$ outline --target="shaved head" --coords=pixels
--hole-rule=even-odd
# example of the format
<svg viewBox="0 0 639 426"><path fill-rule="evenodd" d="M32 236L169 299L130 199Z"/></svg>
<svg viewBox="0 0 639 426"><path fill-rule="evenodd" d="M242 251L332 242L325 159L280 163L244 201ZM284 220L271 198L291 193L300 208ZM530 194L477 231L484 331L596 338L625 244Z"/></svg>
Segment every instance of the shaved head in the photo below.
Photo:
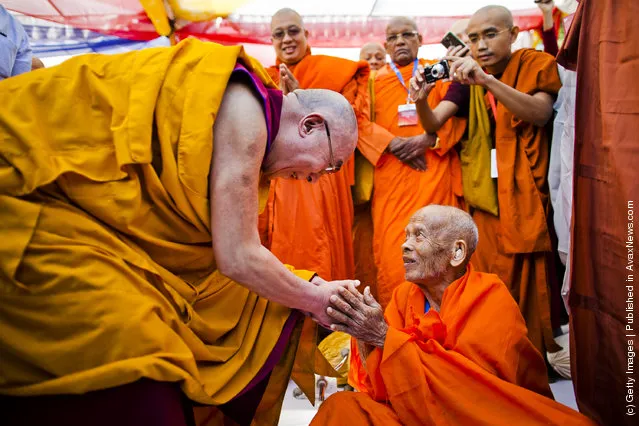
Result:
<svg viewBox="0 0 639 426"><path fill-rule="evenodd" d="M360 53L360 57L362 52L373 51L380 51L385 53L385 50L382 44L377 42L369 42L365 44L361 47Z"/></svg>
<svg viewBox="0 0 639 426"><path fill-rule="evenodd" d="M279 61L289 66L293 65L302 60L307 53L308 49L308 32L305 28L301 15L294 10L289 8L279 9L272 17L271 22L271 41L277 57Z"/></svg>
<svg viewBox="0 0 639 426"><path fill-rule="evenodd" d="M407 25L413 29L414 31L418 31L417 25L414 19L408 17L402 16L397 16L399 17L395 17L391 18L387 25L386 30L388 31L389 28L393 26L402 25Z"/></svg>
<svg viewBox="0 0 639 426"><path fill-rule="evenodd" d="M296 11L290 8L283 8L274 13L271 20L271 29L273 29L273 23L283 19L292 19L296 21L303 29L303 20L301 15Z"/></svg>
<svg viewBox="0 0 639 426"><path fill-rule="evenodd" d="M490 5L481 8L475 12L468 22L468 26L475 24L477 20L482 19L489 17L492 22L499 24L507 28L511 28L514 24L513 17L511 11L507 8L503 6L494 5Z"/></svg>
<svg viewBox="0 0 639 426"><path fill-rule="evenodd" d="M469 18L464 18L466 19L460 19L453 23L449 30L451 32L461 38L466 32L467 27L470 20Z"/></svg>
<svg viewBox="0 0 639 426"><path fill-rule="evenodd" d="M478 240L478 231L470 215L462 210L454 207L437 205L428 205L414 213L405 229L406 233L406 239L402 247L403 258L405 271L405 279L418 285L433 300L441 300L441 296L446 287L466 273L469 261L476 248Z"/></svg>
<svg viewBox="0 0 639 426"><path fill-rule="evenodd" d="M340 94L334 91L322 89L307 89L305 90L297 90L294 92L301 107L300 114L306 115L315 113L322 115L329 124L333 141L333 148L336 159L344 161L353 153L357 142L357 120L353 109L350 103Z"/></svg>
<svg viewBox="0 0 639 426"><path fill-rule="evenodd" d="M471 216L466 212L455 207L438 205L429 205L418 210L410 219L411 222L420 222L427 228L434 231L436 238L444 245L448 244L452 245L455 240L461 240L465 241L468 247L468 251L467 260L469 260L476 248L478 241L478 230Z"/></svg>
<svg viewBox="0 0 639 426"><path fill-rule="evenodd" d="M337 92L324 89L298 89L284 96L279 129L271 148L263 164L263 171L268 179L279 177L305 180L316 182L322 174L327 172L327 168L340 167L350 158L356 147L358 135L357 121L352 106L346 98Z"/></svg>
<svg viewBox="0 0 639 426"><path fill-rule="evenodd" d="M411 64L417 57L419 49L422 43L422 37L419 33L415 20L407 17L393 17L388 23L386 29L386 40L385 47L386 51L390 56L393 62L402 67Z"/></svg>
<svg viewBox="0 0 639 426"><path fill-rule="evenodd" d="M379 43L375 42L370 42L361 47L360 54L360 60L368 62L371 70L377 70L381 68L385 65L386 61L386 51L383 46Z"/></svg>

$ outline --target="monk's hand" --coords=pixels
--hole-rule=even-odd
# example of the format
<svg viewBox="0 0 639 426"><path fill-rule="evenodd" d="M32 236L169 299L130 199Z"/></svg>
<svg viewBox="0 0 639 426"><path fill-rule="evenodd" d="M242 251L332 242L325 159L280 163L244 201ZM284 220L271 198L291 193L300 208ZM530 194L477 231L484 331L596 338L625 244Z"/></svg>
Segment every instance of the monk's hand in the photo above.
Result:
<svg viewBox="0 0 639 426"><path fill-rule="evenodd" d="M366 287L362 296L355 288L348 287L339 289L339 296L332 296L330 300L331 305L327 310L328 315L332 320L331 329L335 331L339 331L347 333L362 342L379 348L383 347L388 329L388 326L384 318L382 307L373 297L370 291L370 287Z"/></svg>
<svg viewBox="0 0 639 426"><path fill-rule="evenodd" d="M553 0L535 0L534 2L542 12L543 13L547 13L552 14L555 5Z"/></svg>
<svg viewBox="0 0 639 426"><path fill-rule="evenodd" d="M416 103L422 103L426 101L429 93L435 85L435 83L426 83L424 76L424 69L422 65L418 65L418 69L416 74L411 78L409 85L409 95L411 100Z"/></svg>
<svg viewBox="0 0 639 426"><path fill-rule="evenodd" d="M445 59L449 61L450 67L450 74L452 79L463 84L472 85L478 85L485 86L491 78L472 57L467 57L461 58L453 56L446 56Z"/></svg>
<svg viewBox="0 0 639 426"><path fill-rule="evenodd" d="M310 317L324 327L329 328L333 321L331 317L327 314L327 309L330 304L330 298L337 297L340 293L340 289L351 288L356 292L356 288L360 285L360 281L356 280L346 280L326 281L316 275L310 282L315 286L314 294L310 301L309 308L306 312Z"/></svg>
<svg viewBox="0 0 639 426"><path fill-rule="evenodd" d="M425 156L427 149L433 147L436 142L436 135L423 134L407 138L394 138L389 145L389 149L398 159L416 170L421 171L427 170L427 166Z"/></svg>
<svg viewBox="0 0 639 426"><path fill-rule="evenodd" d="M299 89L299 82L285 64L280 64L280 88L285 96L286 95L291 92L295 90Z"/></svg>
<svg viewBox="0 0 639 426"><path fill-rule="evenodd" d="M466 46L450 46L447 50L447 55L445 56L449 56L461 58L467 56L470 51L468 47Z"/></svg>

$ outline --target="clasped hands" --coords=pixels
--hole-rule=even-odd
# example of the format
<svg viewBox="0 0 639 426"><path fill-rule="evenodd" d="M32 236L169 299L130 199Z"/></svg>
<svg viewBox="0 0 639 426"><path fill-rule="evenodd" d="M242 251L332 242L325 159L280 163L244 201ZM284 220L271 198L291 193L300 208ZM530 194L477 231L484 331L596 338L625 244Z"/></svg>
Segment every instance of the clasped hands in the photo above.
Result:
<svg viewBox="0 0 639 426"><path fill-rule="evenodd" d="M337 295L330 296L330 304L326 311L332 322L330 326L331 330L344 332L355 338L360 342L380 348L383 347L388 329L388 326L384 318L383 310L380 304L375 300L370 291L370 287L366 287L363 294L359 293L354 286L346 286L340 288Z"/></svg>

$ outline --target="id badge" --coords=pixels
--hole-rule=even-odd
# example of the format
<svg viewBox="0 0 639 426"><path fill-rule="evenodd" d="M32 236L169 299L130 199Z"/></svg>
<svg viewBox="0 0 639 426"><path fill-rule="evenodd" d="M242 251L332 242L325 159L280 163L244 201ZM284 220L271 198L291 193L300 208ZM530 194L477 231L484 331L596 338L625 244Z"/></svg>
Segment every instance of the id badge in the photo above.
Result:
<svg viewBox="0 0 639 426"><path fill-rule="evenodd" d="M402 127L407 126L414 126L418 125L419 120L415 104L403 104L398 106L398 126Z"/></svg>
<svg viewBox="0 0 639 426"><path fill-rule="evenodd" d="M491 178L497 178L498 176L497 162L496 153L496 149L491 149Z"/></svg>

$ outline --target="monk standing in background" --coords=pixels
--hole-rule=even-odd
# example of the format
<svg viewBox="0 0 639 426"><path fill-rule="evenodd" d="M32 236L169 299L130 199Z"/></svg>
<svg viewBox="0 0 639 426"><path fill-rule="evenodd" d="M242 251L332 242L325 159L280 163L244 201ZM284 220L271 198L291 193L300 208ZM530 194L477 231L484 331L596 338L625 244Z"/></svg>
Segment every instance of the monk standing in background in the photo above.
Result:
<svg viewBox="0 0 639 426"><path fill-rule="evenodd" d="M552 116L554 99L561 86L556 62L551 55L531 49L521 49L511 54L511 45L519 34L509 10L500 6L487 6L477 11L468 24L467 33L473 58L447 57L451 62L451 73L457 81L484 87L494 126L493 146L496 151L496 168L486 164L486 173L490 172L497 176L498 216L476 209L472 215L482 237L472 262L478 271L494 273L504 282L519 305L527 324L530 339L540 352L548 351L553 352L559 349L554 340L551 326L547 258L551 248L547 216L550 204L547 177L550 145L545 127Z"/></svg>
<svg viewBox="0 0 639 426"><path fill-rule="evenodd" d="M360 54L360 61L364 61L368 62L370 67L371 71L378 71L386 65L386 52L384 48L380 43L374 42L370 42L361 47Z"/></svg>
<svg viewBox="0 0 639 426"><path fill-rule="evenodd" d="M477 229L468 213L452 207L432 205L417 211L406 228L406 240L403 246L403 259L407 280L394 291L390 304L384 312L366 287L363 296L355 289L342 288L338 296L332 296L329 312L334 321L332 328L350 334L358 339L358 348L352 355L353 384L360 392L336 392L321 406L311 425L386 426L458 425L463 426L487 425L496 426L595 426L592 422L572 409L553 401L543 358L528 339L524 319L504 284L496 275L478 272L468 263L478 242Z"/></svg>
<svg viewBox="0 0 639 426"><path fill-rule="evenodd" d="M326 282L312 272L286 267L260 243L257 228L258 211L267 203L268 179L294 176L312 181L334 170L351 156L356 144L356 119L350 104L340 94L326 90L298 90L287 95L266 85L273 84L263 68L243 52L242 46L225 46L188 39L171 48L144 50L117 55L86 55L73 58L56 67L22 75L0 82L0 138L0 234L7 238L0 246L0 399L3 425L184 425L193 414L191 401L221 410L240 424L249 424L257 410L262 424L276 424L302 327L300 309L326 325L328 300L344 282Z"/></svg>
<svg viewBox="0 0 639 426"><path fill-rule="evenodd" d="M376 126L382 130L379 135L381 146L388 147L383 156L375 163L372 213L374 228L374 252L377 269L377 291L380 303L385 306L389 303L393 289L404 281L404 270L400 255L405 235L404 229L411 215L418 209L432 203L456 206L461 205L461 181L457 153L450 149L457 141L452 138L440 137L436 134L426 134L419 122L415 106L409 99L409 81L417 71L419 65L425 65L429 61L416 59L422 39L413 20L405 17L396 17L391 20L386 29L386 50L392 60L379 73L374 83L375 106L374 104ZM459 139L464 132L458 128L457 132Z"/></svg>
<svg viewBox="0 0 639 426"><path fill-rule="evenodd" d="M275 179L272 183L269 204L260 219L260 232L265 243L282 262L292 262L315 271L326 279L354 277L354 268L352 235L353 215L353 204L351 190L354 180L354 160L346 157L338 173L319 177L316 186L303 181ZM291 9L282 9L274 14L271 21L272 41L277 57L277 65L268 69L269 74L286 94L298 89L319 88L331 90L343 94L353 107L358 120L359 133L358 150L375 163L386 147L374 145L379 141L372 135L373 129L369 120L369 106L367 92L369 69L365 62L355 62L339 58L311 54L307 39L308 33L299 14Z"/></svg>

